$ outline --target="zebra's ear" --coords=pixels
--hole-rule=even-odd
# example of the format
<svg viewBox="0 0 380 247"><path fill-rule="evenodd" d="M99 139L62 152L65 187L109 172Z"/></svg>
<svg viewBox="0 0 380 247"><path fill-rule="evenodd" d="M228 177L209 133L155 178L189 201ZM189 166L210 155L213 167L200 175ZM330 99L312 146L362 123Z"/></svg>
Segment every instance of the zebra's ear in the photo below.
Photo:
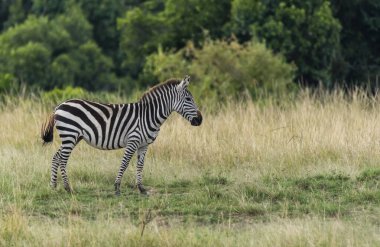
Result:
<svg viewBox="0 0 380 247"><path fill-rule="evenodd" d="M178 84L177 89L179 91L183 90L183 89L187 88L188 84L189 86L190 80L190 76L188 75L186 75L182 81Z"/></svg>

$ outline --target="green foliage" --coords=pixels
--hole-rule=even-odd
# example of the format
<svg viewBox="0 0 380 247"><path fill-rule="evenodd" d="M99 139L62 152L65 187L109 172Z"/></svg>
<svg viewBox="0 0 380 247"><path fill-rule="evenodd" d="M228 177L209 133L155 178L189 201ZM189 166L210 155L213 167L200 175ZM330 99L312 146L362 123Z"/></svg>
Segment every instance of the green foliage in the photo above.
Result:
<svg viewBox="0 0 380 247"><path fill-rule="evenodd" d="M1 4L6 6L3 7L8 9L4 11L7 18L3 20L3 28L8 28L16 24L20 23L26 19L29 11L30 11L32 5L32 1L30 0L13 0L9 1L2 1Z"/></svg>
<svg viewBox="0 0 380 247"><path fill-rule="evenodd" d="M32 13L36 14L37 15L45 15L43 16L53 17L64 12L67 6L71 1L60 1L40 0L33 0Z"/></svg>
<svg viewBox="0 0 380 247"><path fill-rule="evenodd" d="M60 48L55 46L58 45L65 45L68 39L68 35L57 27L56 27L49 22L48 18L44 17L38 18L34 16L30 16L25 22L21 24L14 27L10 28L0 36L1 43L0 44L1 50L12 49L28 44L30 42L40 43L45 46L49 46L48 49ZM61 40L61 44L59 42Z"/></svg>
<svg viewBox="0 0 380 247"><path fill-rule="evenodd" d="M213 39L221 38L223 35L223 30L222 28L225 23L229 21L229 13L231 6L231 0L165 0L165 8L163 12L165 18L170 26L170 31L173 36L173 40L168 41L171 47L183 47L188 39L198 43L202 42L205 37L205 32Z"/></svg>
<svg viewBox="0 0 380 247"><path fill-rule="evenodd" d="M12 1L13 0L2 0L0 4L0 31L3 30L4 26L4 22L6 22L8 20L9 16L9 6L11 5Z"/></svg>
<svg viewBox="0 0 380 247"><path fill-rule="evenodd" d="M224 35L228 36L232 33L236 34L240 42L246 42L257 39L266 43L268 47L283 54L289 62L297 64L297 79L307 83L316 83L320 81L329 86L333 84L331 73L333 63L338 55L340 24L332 15L329 0L318 0L308 1L294 0L289 2L273 1L266 2L261 0L249 1L245 0L225 1L216 5L211 1L189 1L182 2L166 0L163 5L148 2L127 12L125 18L119 20L119 26L122 31L122 50L125 55L124 64L126 68L130 68L134 77L139 74L147 56L160 46L165 51L172 48L176 50L183 47L187 40L192 40L196 46L202 43L206 33L213 39L220 38ZM140 80L145 79L145 74Z"/></svg>
<svg viewBox="0 0 380 247"><path fill-rule="evenodd" d="M296 64L295 80L304 85L315 85L321 82L328 88L336 84L354 86L369 86L373 91L377 91L380 68L379 51L380 3L376 0L346 2L339 0L291 0L287 1L275 0L158 0L125 0L121 1L103 0L98 1L84 0L67 0L59 1L37 0L3 0L0 5L0 73L12 75L18 82L46 89L68 85L82 86L90 90L125 88L135 89L151 85L156 76L143 72L144 68L150 66L147 58L159 49L166 53L174 53L185 48L187 43L192 42L197 49L208 39L216 40L236 39L242 44L258 41L263 43L276 54L281 53L289 64ZM27 64L37 59L36 54L26 54L34 44L42 53L42 59L36 66ZM29 72L41 66L48 59L47 65L34 76ZM28 67L16 73L16 64L20 70L20 65ZM12 61L26 57L25 61ZM90 50L95 53L89 57ZM17 54L16 50L24 55Z"/></svg>
<svg viewBox="0 0 380 247"><path fill-rule="evenodd" d="M38 82L42 84L42 85L47 83L45 75L49 72L48 69L49 61L50 63L51 50L46 47L40 43L29 42L26 45L18 47L12 50L10 56L9 65L11 66L13 74L16 76L21 83L30 81L34 82Z"/></svg>
<svg viewBox="0 0 380 247"><path fill-rule="evenodd" d="M55 88L53 90L44 92L42 94L42 99L46 101L51 102L58 103L68 99L78 98L82 98L88 95L88 91L87 93L83 88L77 87L68 86L63 89Z"/></svg>
<svg viewBox="0 0 380 247"><path fill-rule="evenodd" d="M176 52L171 52L165 53L160 50L155 54L148 57L144 72L147 77L151 75L157 78L161 81L174 76L180 77L188 73L192 76L195 86L192 90L197 97L218 100L225 99L229 97L238 97L247 90L251 96L255 99L270 95L281 95L296 88L292 82L294 75L294 66L287 64L281 56L274 54L262 44L253 41L241 46L238 42L210 41L205 42L202 48L196 48L190 43L186 48Z"/></svg>
<svg viewBox="0 0 380 247"><path fill-rule="evenodd" d="M112 83L112 81L107 80L111 78L111 70L113 66L111 59L103 55L100 49L95 42L90 41L86 43L81 45L73 54L74 59L79 65L77 75L77 82L76 84L92 90L97 89L107 88L107 86L112 87L112 85L102 85L102 83Z"/></svg>
<svg viewBox="0 0 380 247"><path fill-rule="evenodd" d="M122 1L104 0L100 1L84 0L79 0L78 2L82 9L88 20L93 26L93 35L94 39L98 45L102 48L106 55L111 56L116 59L119 48L119 41L120 33L118 32L116 23L118 18L124 14L126 9L126 5L130 4L135 5L134 1Z"/></svg>
<svg viewBox="0 0 380 247"><path fill-rule="evenodd" d="M261 22L265 21L263 19L264 16L259 13L264 13L267 9L267 5L263 1L259 0L233 0L231 8L231 21L227 24L225 28L226 28L228 32L232 32L243 42L249 41L254 35L252 28L250 26L254 23Z"/></svg>
<svg viewBox="0 0 380 247"><path fill-rule="evenodd" d="M15 89L16 87L15 79L12 74L6 73L5 74L1 73L0 74L0 92L4 92L8 91L12 89Z"/></svg>
<svg viewBox="0 0 380 247"><path fill-rule="evenodd" d="M112 60L104 55L96 43L91 40L92 32L92 28L78 7L73 4L69 12L50 20L46 17L39 17L31 16L23 23L9 29L0 36L0 72L11 74L16 78L18 82L47 89L68 85L81 86L90 90L103 89L114 89L119 82L116 77L112 72L113 64Z"/></svg>
<svg viewBox="0 0 380 247"><path fill-rule="evenodd" d="M221 37L223 33L221 28L228 19L230 1L201 0L179 1L165 0L167 1L147 1L140 6L127 11L125 17L118 20L118 26L121 31L121 50L124 55L123 66L133 77L138 77L144 65L146 56L156 51L159 45L165 50L172 48L179 49L183 47L188 40L192 40L198 44L201 43L205 36L205 31L212 38L217 38Z"/></svg>
<svg viewBox="0 0 380 247"><path fill-rule="evenodd" d="M230 30L237 34L238 38L243 42L254 38L265 41L269 48L277 52L284 54L288 61L293 62L297 65L298 69L297 74L298 79L304 81L311 83L321 81L326 85L331 85L332 81L330 74L333 59L336 52L339 47L339 39L340 25L338 20L334 18L328 0L312 0L308 1L298 0L294 0L285 2L279 1L274 1L266 2L258 0L253 1L241 0L236 0L232 2Z"/></svg>
<svg viewBox="0 0 380 247"><path fill-rule="evenodd" d="M145 56L154 51L160 43L164 42L165 39L165 35L168 35L164 18L160 15L153 15L148 8L144 9L136 7L127 12L125 18L118 20L118 26L121 31L121 50L124 56L122 67L126 69L132 76L137 77L145 61Z"/></svg>
<svg viewBox="0 0 380 247"><path fill-rule="evenodd" d="M68 33L72 43L74 47L78 45L82 44L91 40L92 36L92 25L88 21L83 14L82 10L78 6L74 5L68 9L66 13L56 16L56 18L52 20L53 24L59 27L61 31L65 31Z"/></svg>
<svg viewBox="0 0 380 247"><path fill-rule="evenodd" d="M335 15L340 21L342 27L340 43L341 43L341 49L334 63L332 74L337 80L342 81L351 86L361 85L369 86L374 90L378 87L380 71L380 51L379 47L380 41L380 2L377 0L372 0L362 1L358 0L350 1L331 0L332 8Z"/></svg>

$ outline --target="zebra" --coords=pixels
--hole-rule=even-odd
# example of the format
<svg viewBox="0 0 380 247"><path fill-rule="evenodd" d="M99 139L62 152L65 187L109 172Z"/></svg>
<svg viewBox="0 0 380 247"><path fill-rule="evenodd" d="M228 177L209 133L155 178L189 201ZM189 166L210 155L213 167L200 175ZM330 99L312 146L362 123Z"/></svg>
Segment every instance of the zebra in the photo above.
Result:
<svg viewBox="0 0 380 247"><path fill-rule="evenodd" d="M45 144L53 141L53 130L55 125L61 140L61 145L52 158L50 184L53 189L57 187L57 178L58 168L60 168L64 188L67 192L72 193L66 169L69 157L75 146L83 139L90 145L96 148L104 150L111 150L125 148L121 164L114 183L115 195L120 195L120 186L122 177L133 155L137 152L136 183L141 194L148 194L142 183L142 174L145 155L149 145L153 143L159 134L160 127L173 111L177 112L194 126L200 126L203 118L188 88L190 77L186 76L182 79L170 79L161 84L155 86L146 92L137 102L124 104L105 104L79 99L70 99L57 106L54 111L42 126L41 131L41 138Z"/></svg>

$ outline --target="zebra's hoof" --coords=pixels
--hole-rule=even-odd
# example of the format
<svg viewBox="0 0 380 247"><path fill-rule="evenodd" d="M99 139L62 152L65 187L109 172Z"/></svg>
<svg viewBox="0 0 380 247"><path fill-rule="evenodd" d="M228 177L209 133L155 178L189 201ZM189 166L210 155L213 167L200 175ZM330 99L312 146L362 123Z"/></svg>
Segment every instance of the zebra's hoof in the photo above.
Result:
<svg viewBox="0 0 380 247"><path fill-rule="evenodd" d="M115 190L115 194L116 196L120 196L121 192L120 194L120 183L116 183L114 184Z"/></svg>
<svg viewBox="0 0 380 247"><path fill-rule="evenodd" d="M50 183L50 188L54 190L57 188L57 183Z"/></svg>
<svg viewBox="0 0 380 247"><path fill-rule="evenodd" d="M138 186L138 188L140 192L140 194L144 195L148 195L148 191L141 185L142 186Z"/></svg>
<svg viewBox="0 0 380 247"><path fill-rule="evenodd" d="M64 188L68 193L73 194L73 190L69 187L71 186L64 186Z"/></svg>

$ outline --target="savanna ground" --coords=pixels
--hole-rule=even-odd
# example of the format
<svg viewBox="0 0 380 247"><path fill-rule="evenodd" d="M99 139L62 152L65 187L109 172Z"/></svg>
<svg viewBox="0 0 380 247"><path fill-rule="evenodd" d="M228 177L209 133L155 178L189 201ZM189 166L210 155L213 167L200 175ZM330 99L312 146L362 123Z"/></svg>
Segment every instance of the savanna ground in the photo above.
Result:
<svg viewBox="0 0 380 247"><path fill-rule="evenodd" d="M114 196L113 183L124 151L100 151L81 142L74 151L69 161L68 170L74 194L68 194L63 190L60 178L57 190L52 190L49 186L51 157L60 145L56 134L53 145L42 147L39 137L40 126L48 115L53 106L35 99L6 99L0 109L0 246L366 246L380 246L380 99L367 97L359 92L347 97L340 93L325 94L314 96L304 92L296 101L284 104L259 103L236 103L212 109L203 106L204 124L200 127L193 127L177 115L172 117L163 125L160 135L148 151L144 171L144 183L150 190L150 196L141 196L134 186L136 158L132 161L122 180L122 197Z"/></svg>

